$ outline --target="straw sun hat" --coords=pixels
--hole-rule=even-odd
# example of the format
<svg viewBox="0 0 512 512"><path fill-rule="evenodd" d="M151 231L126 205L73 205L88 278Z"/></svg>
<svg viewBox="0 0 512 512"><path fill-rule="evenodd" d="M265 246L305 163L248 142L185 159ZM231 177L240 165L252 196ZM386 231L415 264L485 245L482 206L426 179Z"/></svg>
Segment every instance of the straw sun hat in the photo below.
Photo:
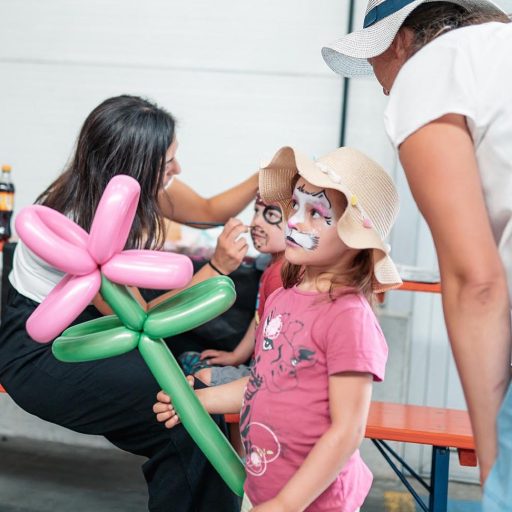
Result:
<svg viewBox="0 0 512 512"><path fill-rule="evenodd" d="M329 67L335 72L348 77L372 74L372 69L366 59L382 54L391 44L398 31L409 14L420 4L442 0L369 0L367 7L363 24L363 29L350 33L328 45L322 48L322 56ZM458 5L470 12L476 12L486 14L504 14L503 10L489 0L444 0Z"/></svg>
<svg viewBox="0 0 512 512"><path fill-rule="evenodd" d="M356 249L373 249L373 257L375 278L374 291L379 292L398 287L402 282L395 266L389 255L390 248L384 241L390 231L399 210L399 201L397 192L390 176L376 163L358 151L350 148L342 147L315 161L291 147L283 147L277 151L270 163L259 171L259 190L264 201L280 203L285 213L292 197L294 180L297 174L313 185L321 188L338 190L343 193L347 200L347 207L337 224L338 235L347 246Z"/></svg>

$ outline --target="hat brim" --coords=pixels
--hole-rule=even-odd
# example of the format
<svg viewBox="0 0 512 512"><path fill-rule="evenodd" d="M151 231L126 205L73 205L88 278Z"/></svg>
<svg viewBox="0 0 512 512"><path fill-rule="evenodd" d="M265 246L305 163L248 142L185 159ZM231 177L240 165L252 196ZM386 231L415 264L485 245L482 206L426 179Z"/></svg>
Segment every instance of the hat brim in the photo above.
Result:
<svg viewBox="0 0 512 512"><path fill-rule="evenodd" d="M350 205L352 193L346 183L341 180L334 184L331 178L311 159L301 152L290 147L282 147L276 154L270 163L259 171L259 188L262 198L267 202L279 202L285 214L292 197L293 191L294 177L300 176L313 185L320 188L338 190L346 197L347 207L338 221L337 227L338 237L349 247L355 249L373 249L374 273L377 281L374 285L374 291L379 292L398 287L403 283L392 260L388 254L388 247L379 234L372 226L364 227L363 222L363 214L359 208L355 208ZM351 165L348 158L347 165Z"/></svg>
<svg viewBox="0 0 512 512"><path fill-rule="evenodd" d="M382 54L389 47L403 23L409 14L421 4L435 2L444 0L416 0L401 9L367 28L352 32L322 48L321 52L325 62L334 72L346 77L373 75L373 70L369 63L368 59ZM490 0L447 0L471 11L480 11L495 14L507 14Z"/></svg>

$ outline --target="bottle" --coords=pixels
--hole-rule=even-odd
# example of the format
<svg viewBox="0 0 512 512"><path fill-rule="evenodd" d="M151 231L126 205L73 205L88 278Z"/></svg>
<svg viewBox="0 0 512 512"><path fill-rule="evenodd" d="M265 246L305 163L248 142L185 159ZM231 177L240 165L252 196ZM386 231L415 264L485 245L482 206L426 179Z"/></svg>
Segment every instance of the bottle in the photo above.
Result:
<svg viewBox="0 0 512 512"><path fill-rule="evenodd" d="M14 196L15 188L11 180L11 165L3 165L1 170L2 172L0 180L0 250L3 246L10 238L11 236L11 221L14 205Z"/></svg>

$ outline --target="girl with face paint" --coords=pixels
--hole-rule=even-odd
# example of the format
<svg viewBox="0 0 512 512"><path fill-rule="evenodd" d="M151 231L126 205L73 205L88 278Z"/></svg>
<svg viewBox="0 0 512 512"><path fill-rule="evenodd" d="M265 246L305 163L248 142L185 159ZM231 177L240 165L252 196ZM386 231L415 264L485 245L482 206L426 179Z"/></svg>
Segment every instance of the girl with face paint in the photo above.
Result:
<svg viewBox="0 0 512 512"><path fill-rule="evenodd" d="M179 358L186 374L192 374L206 384L213 386L227 383L245 376L249 375L249 368L247 364L253 355L255 340L255 331L267 297L276 289L282 287L281 270L285 246L284 231L285 224L280 206L276 204L266 204L258 193L254 205L254 213L251 223L251 237L255 248L261 253L271 255L271 260L260 279L255 316L251 322L245 334L233 351L225 351L213 349L208 349L201 352L185 352Z"/></svg>
<svg viewBox="0 0 512 512"><path fill-rule="evenodd" d="M221 386L197 391L198 396L209 412L236 412L241 405L240 424L247 476L242 511L267 512L303 511L314 512L355 512L359 510L371 486L372 474L360 457L358 448L364 434L374 381L383 380L388 351L384 336L370 304L373 294L399 286L401 281L384 240L389 233L398 211L398 197L391 179L381 167L358 151L343 147L315 162L288 146L278 151L268 166L260 170L260 193L266 203L278 201L286 215L286 246L282 274L283 286L269 297L256 334L255 361L249 377ZM161 392L154 407L158 419L171 428L177 421L170 398Z"/></svg>

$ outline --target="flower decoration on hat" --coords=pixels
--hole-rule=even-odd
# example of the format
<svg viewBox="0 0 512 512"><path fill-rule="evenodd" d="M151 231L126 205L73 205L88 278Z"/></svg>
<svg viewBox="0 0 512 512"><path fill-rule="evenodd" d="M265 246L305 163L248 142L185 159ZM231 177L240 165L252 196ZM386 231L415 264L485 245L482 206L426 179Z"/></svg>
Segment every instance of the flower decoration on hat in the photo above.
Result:
<svg viewBox="0 0 512 512"><path fill-rule="evenodd" d="M37 255L52 266L66 274L34 312L27 321L27 331L34 340L44 343L52 340L74 321L100 290L102 274L116 283L147 288L170 289L184 286L192 277L193 267L187 256L148 250L123 250L129 234L136 211L141 188L136 180L126 175L117 175L108 184L98 205L89 233L61 213L41 205L32 205L22 210L16 220L16 230L23 242ZM51 323L46 320L52 318Z"/></svg>
<svg viewBox="0 0 512 512"><path fill-rule="evenodd" d="M357 195L350 192L346 194L347 199L349 199L349 203L351 207L357 209L360 215L362 224L364 228L369 229L373 228L373 224L371 220L362 207L358 199ZM327 165L325 163L316 161L315 164L323 173L327 175L332 182L338 185L342 183L342 178L332 169Z"/></svg>

